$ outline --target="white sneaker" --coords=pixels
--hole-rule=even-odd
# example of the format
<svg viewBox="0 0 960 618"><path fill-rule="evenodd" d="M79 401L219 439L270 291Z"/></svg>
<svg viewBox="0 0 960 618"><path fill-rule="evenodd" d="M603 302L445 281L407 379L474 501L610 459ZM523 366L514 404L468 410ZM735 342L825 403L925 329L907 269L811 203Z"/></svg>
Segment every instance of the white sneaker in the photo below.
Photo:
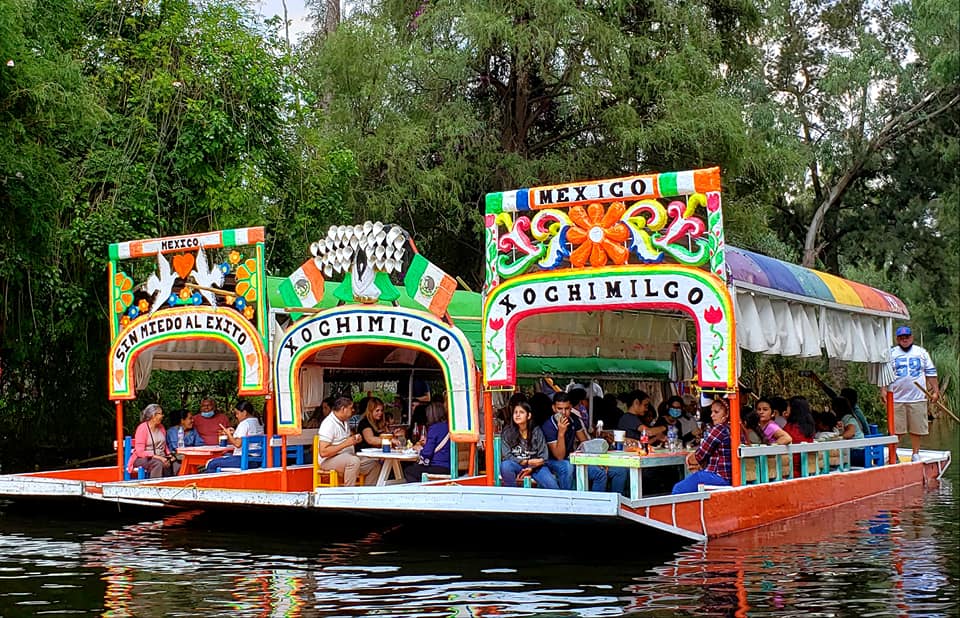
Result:
<svg viewBox="0 0 960 618"><path fill-rule="evenodd" d="M911 457L911 462L915 462L922 461L920 456L919 453L913 453Z"/></svg>

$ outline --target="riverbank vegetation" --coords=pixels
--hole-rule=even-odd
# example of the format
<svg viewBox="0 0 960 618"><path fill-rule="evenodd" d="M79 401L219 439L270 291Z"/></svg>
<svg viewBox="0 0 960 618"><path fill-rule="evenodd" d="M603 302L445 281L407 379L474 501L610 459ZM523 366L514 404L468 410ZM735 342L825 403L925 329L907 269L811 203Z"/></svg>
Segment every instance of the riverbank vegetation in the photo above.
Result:
<svg viewBox="0 0 960 618"><path fill-rule="evenodd" d="M250 225L266 225L270 274L287 274L303 261L307 245L331 224L377 218L404 224L430 259L478 289L482 277L480 216L485 192L567 180L720 165L728 239L733 244L872 284L902 296L912 311L914 331L954 382L947 393L954 411L960 411L957 332L960 325L960 154L958 6L949 0L862 2L763 0L706 0L584 4L570 0L532 0L520 3L396 0L339 6L336 1L313 2L313 29L294 41L281 18L262 20L245 0L4 0L0 7L0 319L0 461L5 471L106 453L112 441L113 408L105 399L104 369L108 338L105 287L107 244L116 241ZM183 391L156 395L178 407Z"/></svg>

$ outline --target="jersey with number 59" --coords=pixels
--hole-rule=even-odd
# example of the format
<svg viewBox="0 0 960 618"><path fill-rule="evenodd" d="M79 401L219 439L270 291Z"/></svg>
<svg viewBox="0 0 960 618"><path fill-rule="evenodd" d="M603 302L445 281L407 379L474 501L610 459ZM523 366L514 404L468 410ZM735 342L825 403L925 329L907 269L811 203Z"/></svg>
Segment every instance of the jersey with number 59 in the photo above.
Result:
<svg viewBox="0 0 960 618"><path fill-rule="evenodd" d="M922 390L918 388L915 382L926 388L926 377L936 377L937 373L929 354L925 349L917 345L913 345L906 351L899 346L894 346L890 353L891 359L890 363L896 380L887 387L894 395L894 402L899 403L913 402L925 400L926 396Z"/></svg>

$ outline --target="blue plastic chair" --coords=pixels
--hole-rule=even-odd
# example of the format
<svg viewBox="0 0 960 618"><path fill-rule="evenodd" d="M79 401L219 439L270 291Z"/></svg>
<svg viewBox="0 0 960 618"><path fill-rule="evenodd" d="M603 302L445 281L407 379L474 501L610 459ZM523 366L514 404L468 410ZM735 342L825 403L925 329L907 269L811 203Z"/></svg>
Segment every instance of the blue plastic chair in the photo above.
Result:
<svg viewBox="0 0 960 618"><path fill-rule="evenodd" d="M259 435L245 436L241 438L241 470L247 470L253 468L257 468L263 466L263 454L266 449L266 435Z"/></svg>
<svg viewBox="0 0 960 618"><path fill-rule="evenodd" d="M287 445L287 455L288 463L293 463L297 465L301 465L305 463L306 460L305 445ZM281 451L281 446L273 446L273 456L272 460L274 466L280 466ZM273 439L280 440L282 436L275 435Z"/></svg>
<svg viewBox="0 0 960 618"><path fill-rule="evenodd" d="M882 445L877 445L864 448L864 468L868 468L882 466L885 464L886 452L886 448ZM869 434L864 437L874 437L882 435L879 431L878 425L873 424L869 424Z"/></svg>
<svg viewBox="0 0 960 618"><path fill-rule="evenodd" d="M131 480L132 478L130 473L127 469L127 464L133 451L131 436L125 436L123 442L123 476L124 480ZM134 468L137 475L136 479L141 480L146 478L146 471L141 467Z"/></svg>

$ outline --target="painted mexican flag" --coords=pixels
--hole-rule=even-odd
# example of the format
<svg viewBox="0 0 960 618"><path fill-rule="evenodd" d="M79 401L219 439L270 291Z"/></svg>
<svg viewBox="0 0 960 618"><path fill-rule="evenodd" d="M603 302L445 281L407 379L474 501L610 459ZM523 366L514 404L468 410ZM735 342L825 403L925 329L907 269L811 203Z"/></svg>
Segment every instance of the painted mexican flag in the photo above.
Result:
<svg viewBox="0 0 960 618"><path fill-rule="evenodd" d="M279 291L287 307L314 307L323 299L324 289L324 279L322 273L317 267L312 258L295 271L284 281L279 285Z"/></svg>
<svg viewBox="0 0 960 618"><path fill-rule="evenodd" d="M408 295L438 317L442 317L446 311L457 285L455 280L419 254L414 254L412 261L404 277L404 286Z"/></svg>

